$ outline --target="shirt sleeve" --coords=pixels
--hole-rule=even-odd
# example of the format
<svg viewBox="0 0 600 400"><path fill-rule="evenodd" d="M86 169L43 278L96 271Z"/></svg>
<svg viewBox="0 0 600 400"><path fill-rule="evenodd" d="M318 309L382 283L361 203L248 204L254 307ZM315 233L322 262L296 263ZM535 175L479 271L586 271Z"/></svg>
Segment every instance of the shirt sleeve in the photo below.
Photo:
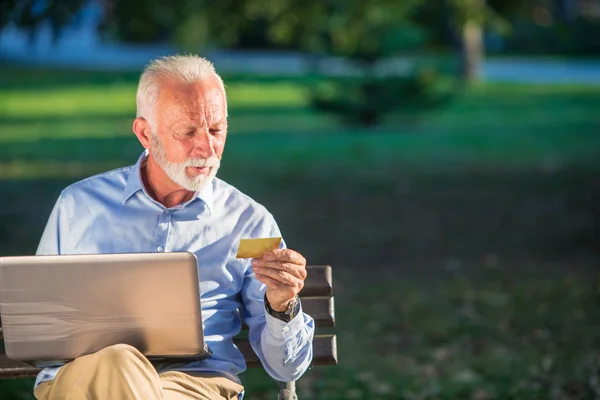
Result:
<svg viewBox="0 0 600 400"><path fill-rule="evenodd" d="M301 311L290 321L286 323L268 314L264 305L264 295L267 287L255 278L249 261L246 271L242 291L242 318L249 328L249 339L253 349L261 361L264 368L272 378L282 382L295 381L307 370L312 360L313 354L312 344L314 333L314 322L312 318ZM269 215L265 222L256 227L251 237L255 238L264 237L280 237L281 235L273 217ZM285 247L283 240L281 247Z"/></svg>
<svg viewBox="0 0 600 400"><path fill-rule="evenodd" d="M54 206L43 233L35 255L57 255L65 253L65 247L67 236L69 229L69 221L64 204L64 195L61 194Z"/></svg>
<svg viewBox="0 0 600 400"><path fill-rule="evenodd" d="M64 246L66 242L66 237L69 230L69 221L64 204L64 196L61 194L54 207L51 213L43 233L35 255L58 255L65 253ZM55 367L53 368L44 368L37 376L33 388L37 388L42 382L54 380L61 367Z"/></svg>

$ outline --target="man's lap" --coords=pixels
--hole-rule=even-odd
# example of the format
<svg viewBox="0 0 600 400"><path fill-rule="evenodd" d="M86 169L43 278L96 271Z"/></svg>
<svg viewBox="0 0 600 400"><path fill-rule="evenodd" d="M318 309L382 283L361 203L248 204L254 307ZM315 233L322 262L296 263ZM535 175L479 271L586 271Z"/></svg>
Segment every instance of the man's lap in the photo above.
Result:
<svg viewBox="0 0 600 400"><path fill-rule="evenodd" d="M219 399L237 399L239 395L243 390L242 386L224 377L212 376L203 377L197 376L191 376L182 372L172 371L159 374L162 390L164 400ZM74 399L87 398L86 394L82 393L82 390L76 387L71 388L71 391L62 395L56 393L52 393L51 388L53 381L47 381L42 383L35 389L35 396L37 399L50 400L50 396L66 400L70 397Z"/></svg>
<svg viewBox="0 0 600 400"><path fill-rule="evenodd" d="M33 393L38 400L75 400L84 399L89 400L110 398L112 400L138 399L150 400L154 399L169 400L237 399L239 393L243 391L243 387L227 378L212 374L188 374L177 371L169 371L159 374L152 365L139 351L128 345L115 345L77 359L62 367L54 380L40 383Z"/></svg>
<svg viewBox="0 0 600 400"><path fill-rule="evenodd" d="M244 387L224 377L216 376L192 376L182 372L174 371L170 371L159 374L163 390L164 400L179 400L202 399L237 399Z"/></svg>

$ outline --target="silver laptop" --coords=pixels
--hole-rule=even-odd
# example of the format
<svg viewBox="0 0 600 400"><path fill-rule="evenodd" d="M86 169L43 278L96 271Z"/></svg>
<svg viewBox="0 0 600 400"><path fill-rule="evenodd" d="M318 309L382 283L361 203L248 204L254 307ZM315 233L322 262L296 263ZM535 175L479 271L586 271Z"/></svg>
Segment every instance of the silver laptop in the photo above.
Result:
<svg viewBox="0 0 600 400"><path fill-rule="evenodd" d="M13 360L24 361L39 367L63 364L80 356L92 353L110 345L122 343L134 346L152 361L189 361L201 359L211 354L203 338L197 260L193 253L182 252L178 253L157 253L0 257L0 314L2 323L6 355Z"/></svg>

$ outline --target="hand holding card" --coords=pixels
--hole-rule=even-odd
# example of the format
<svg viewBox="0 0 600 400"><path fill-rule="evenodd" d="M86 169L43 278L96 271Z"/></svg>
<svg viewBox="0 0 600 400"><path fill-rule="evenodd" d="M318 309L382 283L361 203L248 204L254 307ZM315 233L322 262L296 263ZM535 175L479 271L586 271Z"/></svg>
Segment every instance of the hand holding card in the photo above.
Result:
<svg viewBox="0 0 600 400"><path fill-rule="evenodd" d="M297 295L302 289L307 275L306 270L306 260L302 255L292 249L280 249L282 237L273 237L275 238L241 239L237 253L236 258L252 258L252 268L256 278L266 286L266 295L271 308L275 311L280 312L286 310L290 302L294 301Z"/></svg>

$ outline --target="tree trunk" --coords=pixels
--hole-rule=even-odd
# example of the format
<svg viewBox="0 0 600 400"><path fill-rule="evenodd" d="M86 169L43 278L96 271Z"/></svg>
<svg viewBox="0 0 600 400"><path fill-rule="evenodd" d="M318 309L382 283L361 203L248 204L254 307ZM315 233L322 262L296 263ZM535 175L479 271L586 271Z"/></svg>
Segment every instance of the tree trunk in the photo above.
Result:
<svg viewBox="0 0 600 400"><path fill-rule="evenodd" d="M467 1L453 0L447 0L446 3L454 14L454 20L459 22L454 25L455 38L457 42L461 60L461 76L464 82L468 84L478 81L480 77L481 64L484 57L483 29L482 24L487 5L485 0L471 0Z"/></svg>
<svg viewBox="0 0 600 400"><path fill-rule="evenodd" d="M462 28L460 44L462 67L462 77L466 83L472 83L478 81L480 78L481 66L484 56L483 29L479 23L475 21L467 21Z"/></svg>

